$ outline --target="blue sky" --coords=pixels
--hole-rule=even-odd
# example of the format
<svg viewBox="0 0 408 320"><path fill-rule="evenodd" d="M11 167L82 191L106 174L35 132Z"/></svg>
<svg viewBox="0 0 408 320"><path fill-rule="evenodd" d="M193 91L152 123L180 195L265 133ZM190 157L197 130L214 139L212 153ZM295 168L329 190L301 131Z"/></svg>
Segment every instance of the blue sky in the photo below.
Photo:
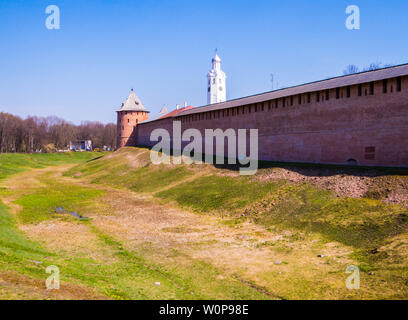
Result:
<svg viewBox="0 0 408 320"><path fill-rule="evenodd" d="M0 0L0 111L13 113L21 116L34 115L42 116L55 115L76 123L85 120L116 122L115 112L133 87L154 118L164 104L170 109L185 101L194 106L206 105L206 77L216 47L222 60L222 67L227 75L227 98L232 99L271 90L270 74L273 73L281 88L338 75L351 63L362 67L374 62L397 64L408 62L408 1L364 1L321 0L311 1L262 1L236 0L232 1L136 0L109 1L51 0ZM359 5L361 12L361 29L350 31L345 28L346 8L350 4ZM45 8L52 4L59 6L61 15L61 30L47 30Z"/></svg>

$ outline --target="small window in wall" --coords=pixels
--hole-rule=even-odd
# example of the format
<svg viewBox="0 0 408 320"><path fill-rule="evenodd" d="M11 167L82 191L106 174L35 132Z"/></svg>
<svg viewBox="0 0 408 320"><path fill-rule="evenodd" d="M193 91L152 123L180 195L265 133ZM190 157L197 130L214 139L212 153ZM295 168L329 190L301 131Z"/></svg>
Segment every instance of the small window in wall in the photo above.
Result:
<svg viewBox="0 0 408 320"><path fill-rule="evenodd" d="M286 107L286 98L283 98L282 101L282 106L285 107Z"/></svg>
<svg viewBox="0 0 408 320"><path fill-rule="evenodd" d="M325 99L328 100L330 99L330 90L326 90L325 93Z"/></svg>
<svg viewBox="0 0 408 320"><path fill-rule="evenodd" d="M384 94L387 93L388 89L388 82L386 78L384 81L383 79L383 92Z"/></svg>
<svg viewBox="0 0 408 320"><path fill-rule="evenodd" d="M255 112L258 112L258 105L256 104L254 104L254 108Z"/></svg>
<svg viewBox="0 0 408 320"><path fill-rule="evenodd" d="M293 106L293 96L291 96L290 99L290 105Z"/></svg>
<svg viewBox="0 0 408 320"><path fill-rule="evenodd" d="M347 98L350 98L351 94L351 87L349 86L347 86L346 92Z"/></svg>
<svg viewBox="0 0 408 320"><path fill-rule="evenodd" d="M316 92L316 102L320 102L320 92Z"/></svg>
<svg viewBox="0 0 408 320"><path fill-rule="evenodd" d="M336 88L336 99L339 99L340 97L340 88Z"/></svg>
<svg viewBox="0 0 408 320"><path fill-rule="evenodd" d="M311 93L307 93L307 103L311 103Z"/></svg>
<svg viewBox="0 0 408 320"><path fill-rule="evenodd" d="M276 99L275 102L275 107L277 110L278 106L278 99Z"/></svg>
<svg viewBox="0 0 408 320"><path fill-rule="evenodd" d="M370 82L370 95L374 95L374 82Z"/></svg>
<svg viewBox="0 0 408 320"><path fill-rule="evenodd" d="M366 147L365 150L365 159L368 160L375 160L376 152L376 147L370 146L372 147Z"/></svg>
<svg viewBox="0 0 408 320"><path fill-rule="evenodd" d="M399 77L397 79L397 92L401 92L402 86L402 79L403 78Z"/></svg>
<svg viewBox="0 0 408 320"><path fill-rule="evenodd" d="M358 87L358 96L362 96L362 84L359 84Z"/></svg>
<svg viewBox="0 0 408 320"><path fill-rule="evenodd" d="M301 105L302 103L302 96L300 93L298 96L298 104Z"/></svg>

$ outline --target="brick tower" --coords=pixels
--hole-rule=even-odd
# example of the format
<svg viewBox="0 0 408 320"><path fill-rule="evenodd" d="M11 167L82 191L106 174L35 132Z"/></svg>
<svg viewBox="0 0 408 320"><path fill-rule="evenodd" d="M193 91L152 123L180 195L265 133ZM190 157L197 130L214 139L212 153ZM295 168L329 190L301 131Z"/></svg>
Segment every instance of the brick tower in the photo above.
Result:
<svg viewBox="0 0 408 320"><path fill-rule="evenodd" d="M125 146L134 146L136 142L136 131L135 129L138 123L148 120L149 113L143 105L132 89L130 94L119 110L117 112L117 147L118 149Z"/></svg>

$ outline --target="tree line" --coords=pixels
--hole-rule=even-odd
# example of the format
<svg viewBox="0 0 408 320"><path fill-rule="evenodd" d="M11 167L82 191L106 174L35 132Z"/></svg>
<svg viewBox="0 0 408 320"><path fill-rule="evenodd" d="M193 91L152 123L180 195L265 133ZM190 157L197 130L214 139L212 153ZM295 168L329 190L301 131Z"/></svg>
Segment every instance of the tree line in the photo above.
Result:
<svg viewBox="0 0 408 320"><path fill-rule="evenodd" d="M388 64L382 65L382 63L372 63L368 66L363 68L361 71L371 71L378 70L378 69L391 67L393 66L392 64ZM358 73L360 72L360 68L357 66L353 64L349 64L345 70L344 68L343 75L348 75Z"/></svg>
<svg viewBox="0 0 408 320"><path fill-rule="evenodd" d="M98 122L83 122L79 125L75 125L60 118L54 116L48 117L37 117L31 116L24 119L8 113L0 112L0 153L13 152L31 153L34 152L49 152L68 149L70 141L83 140L92 140L93 148L102 148L106 146L112 149L116 149L116 125L112 123L106 124Z"/></svg>

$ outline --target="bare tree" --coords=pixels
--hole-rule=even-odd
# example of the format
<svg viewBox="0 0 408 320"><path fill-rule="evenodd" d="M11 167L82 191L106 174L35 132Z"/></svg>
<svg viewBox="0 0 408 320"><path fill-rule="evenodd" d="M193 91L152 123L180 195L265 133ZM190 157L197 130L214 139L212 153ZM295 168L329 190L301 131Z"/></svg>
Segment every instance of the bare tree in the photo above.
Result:
<svg viewBox="0 0 408 320"><path fill-rule="evenodd" d="M355 65L351 64L346 67L346 68L343 72L344 75L354 74L359 72L359 68Z"/></svg>
<svg viewBox="0 0 408 320"><path fill-rule="evenodd" d="M371 63L370 65L365 68L364 67L364 71L372 71L376 70L381 69L381 63Z"/></svg>
<svg viewBox="0 0 408 320"><path fill-rule="evenodd" d="M57 117L52 117L42 118L30 116L23 120L19 117L6 113L0 113L0 153L9 152L25 152L30 153L45 150L45 146L52 144L58 149L66 149L70 141L77 140L92 140L94 146L101 148L105 145L113 150L116 146L116 125L112 123L106 125L99 122L85 122L78 126Z"/></svg>

